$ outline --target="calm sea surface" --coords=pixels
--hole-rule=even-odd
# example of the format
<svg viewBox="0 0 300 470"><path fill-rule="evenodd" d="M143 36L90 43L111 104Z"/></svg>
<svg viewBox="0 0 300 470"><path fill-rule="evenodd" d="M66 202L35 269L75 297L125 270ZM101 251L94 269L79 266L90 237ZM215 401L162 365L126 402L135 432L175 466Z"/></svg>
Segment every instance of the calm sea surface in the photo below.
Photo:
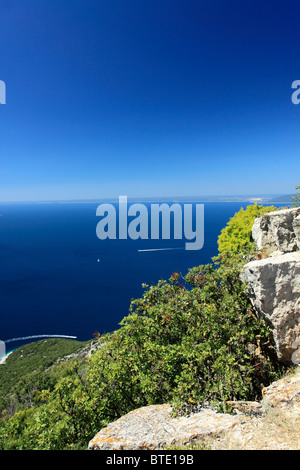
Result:
<svg viewBox="0 0 300 470"><path fill-rule="evenodd" d="M127 315L131 299L142 295L142 283L156 283L160 278L168 279L173 272L177 271L185 275L190 267L209 262L211 258L217 254L217 239L221 230L240 207L246 207L247 203L218 202L204 204L205 218L204 233L205 233L204 246L200 251L188 251L184 249L185 240L99 240L96 235L96 226L100 219L96 215L97 203L5 204L0 205L0 338L3 342L9 339L33 335L72 335L81 340L91 339L95 330L104 333L116 329L122 318ZM157 251L137 251L155 248L176 248L175 250ZM20 346L21 342L10 342L8 351Z"/></svg>

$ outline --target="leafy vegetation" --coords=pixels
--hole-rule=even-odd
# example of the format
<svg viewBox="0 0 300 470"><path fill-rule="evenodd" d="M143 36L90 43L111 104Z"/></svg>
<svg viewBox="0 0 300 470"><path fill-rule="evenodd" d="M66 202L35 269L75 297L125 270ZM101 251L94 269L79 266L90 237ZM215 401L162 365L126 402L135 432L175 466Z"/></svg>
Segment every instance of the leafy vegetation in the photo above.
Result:
<svg viewBox="0 0 300 470"><path fill-rule="evenodd" d="M219 252L237 253L242 254L254 252L255 248L253 240L251 238L251 231L255 219L266 213L278 210L278 208L274 206L264 206L255 204L253 205L249 205L245 210L243 207L230 219L225 228L223 228L218 239L218 244Z"/></svg>
<svg viewBox="0 0 300 470"><path fill-rule="evenodd" d="M34 376L37 381L41 380L42 374L60 358L67 355L76 353L88 343L65 339L51 338L30 343L18 348L13 352L13 356L8 356L5 365L0 367L0 412L3 407L6 395L11 391L18 390L24 386L24 377Z"/></svg>
<svg viewBox="0 0 300 470"><path fill-rule="evenodd" d="M43 374L31 369L21 376L16 388L9 386L9 402L2 409L2 418L0 424L0 449L86 449L88 441L104 426L135 408L152 404L173 403L176 413L184 413L203 402L216 403L221 410L228 410L227 401L238 399L249 400L261 398L261 387L267 385L283 372L275 357L268 327L255 316L240 278L241 264L246 263L253 247L249 236L254 218L263 210L255 205L237 214L220 237L221 256L213 258L211 263L192 268L184 277L174 272L169 280L161 280L154 286L143 285L145 294L131 302L129 314L124 318L116 331L101 337L102 347L87 360L71 360L43 369ZM18 401L18 405L13 411L11 403ZM22 401L19 397L20 389L24 391Z"/></svg>

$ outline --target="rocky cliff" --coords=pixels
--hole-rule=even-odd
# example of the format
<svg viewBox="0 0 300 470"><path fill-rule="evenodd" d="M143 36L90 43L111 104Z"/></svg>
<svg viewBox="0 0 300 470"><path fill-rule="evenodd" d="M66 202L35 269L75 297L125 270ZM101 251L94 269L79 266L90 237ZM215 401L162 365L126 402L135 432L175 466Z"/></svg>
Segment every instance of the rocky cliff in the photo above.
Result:
<svg viewBox="0 0 300 470"><path fill-rule="evenodd" d="M243 269L242 278L248 285L248 292L257 315L263 317L271 329L275 347L279 359L287 363L296 361L295 352L300 343L300 223L300 207L267 213L254 221L252 235L257 247L259 259L246 264Z"/></svg>
<svg viewBox="0 0 300 470"><path fill-rule="evenodd" d="M300 247L300 207L299 207L266 213L263 216L256 219L252 228L252 236L256 244L256 248L261 255L261 257L266 257L275 252L288 253L299 251Z"/></svg>

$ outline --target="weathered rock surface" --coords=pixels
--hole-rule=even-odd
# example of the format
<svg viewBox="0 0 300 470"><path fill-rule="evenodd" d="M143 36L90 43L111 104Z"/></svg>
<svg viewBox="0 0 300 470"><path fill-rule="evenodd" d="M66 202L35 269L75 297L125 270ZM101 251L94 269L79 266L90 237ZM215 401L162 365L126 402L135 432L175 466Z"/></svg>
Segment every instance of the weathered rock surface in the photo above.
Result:
<svg viewBox="0 0 300 470"><path fill-rule="evenodd" d="M300 367L298 366L293 374L290 374L284 378L273 383L262 390L263 398L261 402L261 414L250 417L242 423L233 427L215 439L208 437L205 442L206 446L212 450L300 450Z"/></svg>
<svg viewBox="0 0 300 470"><path fill-rule="evenodd" d="M231 428L215 438L209 437L205 439L205 445L212 450L300 450L300 368L298 365L296 373L288 376L278 381L263 389L263 398L261 402L261 415L249 416L247 420Z"/></svg>
<svg viewBox="0 0 300 470"><path fill-rule="evenodd" d="M272 383L272 384L267 387L263 388L262 393L263 398L261 402L265 405L274 407L281 406L290 406L288 405L296 406L300 409L300 368L298 365L295 372L296 373L288 375L285 377Z"/></svg>
<svg viewBox="0 0 300 470"><path fill-rule="evenodd" d="M213 448L229 448L230 439L237 439L246 447L247 442L250 441L264 421L264 417L270 408L279 409L292 409L294 416L300 413L300 367L297 366L294 373L273 383L262 390L262 400L258 402L228 402L236 412L232 414L219 413L208 407L184 417L171 417L172 408L169 404L148 406L132 411L100 431L90 442L88 448L90 450L151 450L162 449L171 445L183 445L209 439ZM278 444L269 441L266 448L278 448ZM290 445L284 441L283 447L280 443L279 447L284 449ZM265 429L261 426L264 433Z"/></svg>
<svg viewBox="0 0 300 470"><path fill-rule="evenodd" d="M270 325L278 357L286 361L291 361L292 355L294 351L293 344L300 335L300 252L293 252L279 255L275 257L250 262L243 267L242 279L248 283L249 294L257 314L264 317L266 323Z"/></svg>
<svg viewBox="0 0 300 470"><path fill-rule="evenodd" d="M296 237L298 250L300 250L300 215L298 215L298 216L294 218L293 223L293 229Z"/></svg>
<svg viewBox="0 0 300 470"><path fill-rule="evenodd" d="M252 230L252 236L256 244L257 249L261 253L263 257L269 256L274 251L279 250L285 253L299 250L300 246L300 207L288 209L267 213L255 220Z"/></svg>
<svg viewBox="0 0 300 470"><path fill-rule="evenodd" d="M144 407L131 412L101 430L90 442L88 448L90 450L149 450L162 449L173 444L185 444L190 443L202 437L212 434L218 434L226 430L240 422L240 417L235 415L218 413L211 409L204 409L198 412L185 417L171 417L172 407L168 404L163 404Z"/></svg>
<svg viewBox="0 0 300 470"><path fill-rule="evenodd" d="M257 315L262 316L271 327L278 358L286 362L291 362L294 351L293 343L300 338L300 254L299 250L300 244L300 207L271 212L255 220L252 230L252 235L262 259L248 263L243 267L242 279L247 282L251 300Z"/></svg>

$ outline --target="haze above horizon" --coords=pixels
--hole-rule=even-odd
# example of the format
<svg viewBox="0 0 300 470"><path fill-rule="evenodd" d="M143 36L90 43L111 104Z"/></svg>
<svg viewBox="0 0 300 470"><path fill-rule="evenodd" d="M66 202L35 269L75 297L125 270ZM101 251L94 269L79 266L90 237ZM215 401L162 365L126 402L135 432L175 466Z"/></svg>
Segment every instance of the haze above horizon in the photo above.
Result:
<svg viewBox="0 0 300 470"><path fill-rule="evenodd" d="M151 202L158 203L162 203L167 202L171 203L200 202L206 203L207 202L250 202L265 203L269 204L273 203L288 203L292 204L293 202L291 198L297 194L286 194L260 195L256 194L248 195L236 194L238 195L209 195L187 196L167 196L161 197L157 196L147 197L134 197L128 198L128 204L139 201L147 203ZM61 199L43 200L9 201L0 201L0 204L40 204L63 203L96 203L107 202L118 203L120 198L112 197L110 198L77 199Z"/></svg>

